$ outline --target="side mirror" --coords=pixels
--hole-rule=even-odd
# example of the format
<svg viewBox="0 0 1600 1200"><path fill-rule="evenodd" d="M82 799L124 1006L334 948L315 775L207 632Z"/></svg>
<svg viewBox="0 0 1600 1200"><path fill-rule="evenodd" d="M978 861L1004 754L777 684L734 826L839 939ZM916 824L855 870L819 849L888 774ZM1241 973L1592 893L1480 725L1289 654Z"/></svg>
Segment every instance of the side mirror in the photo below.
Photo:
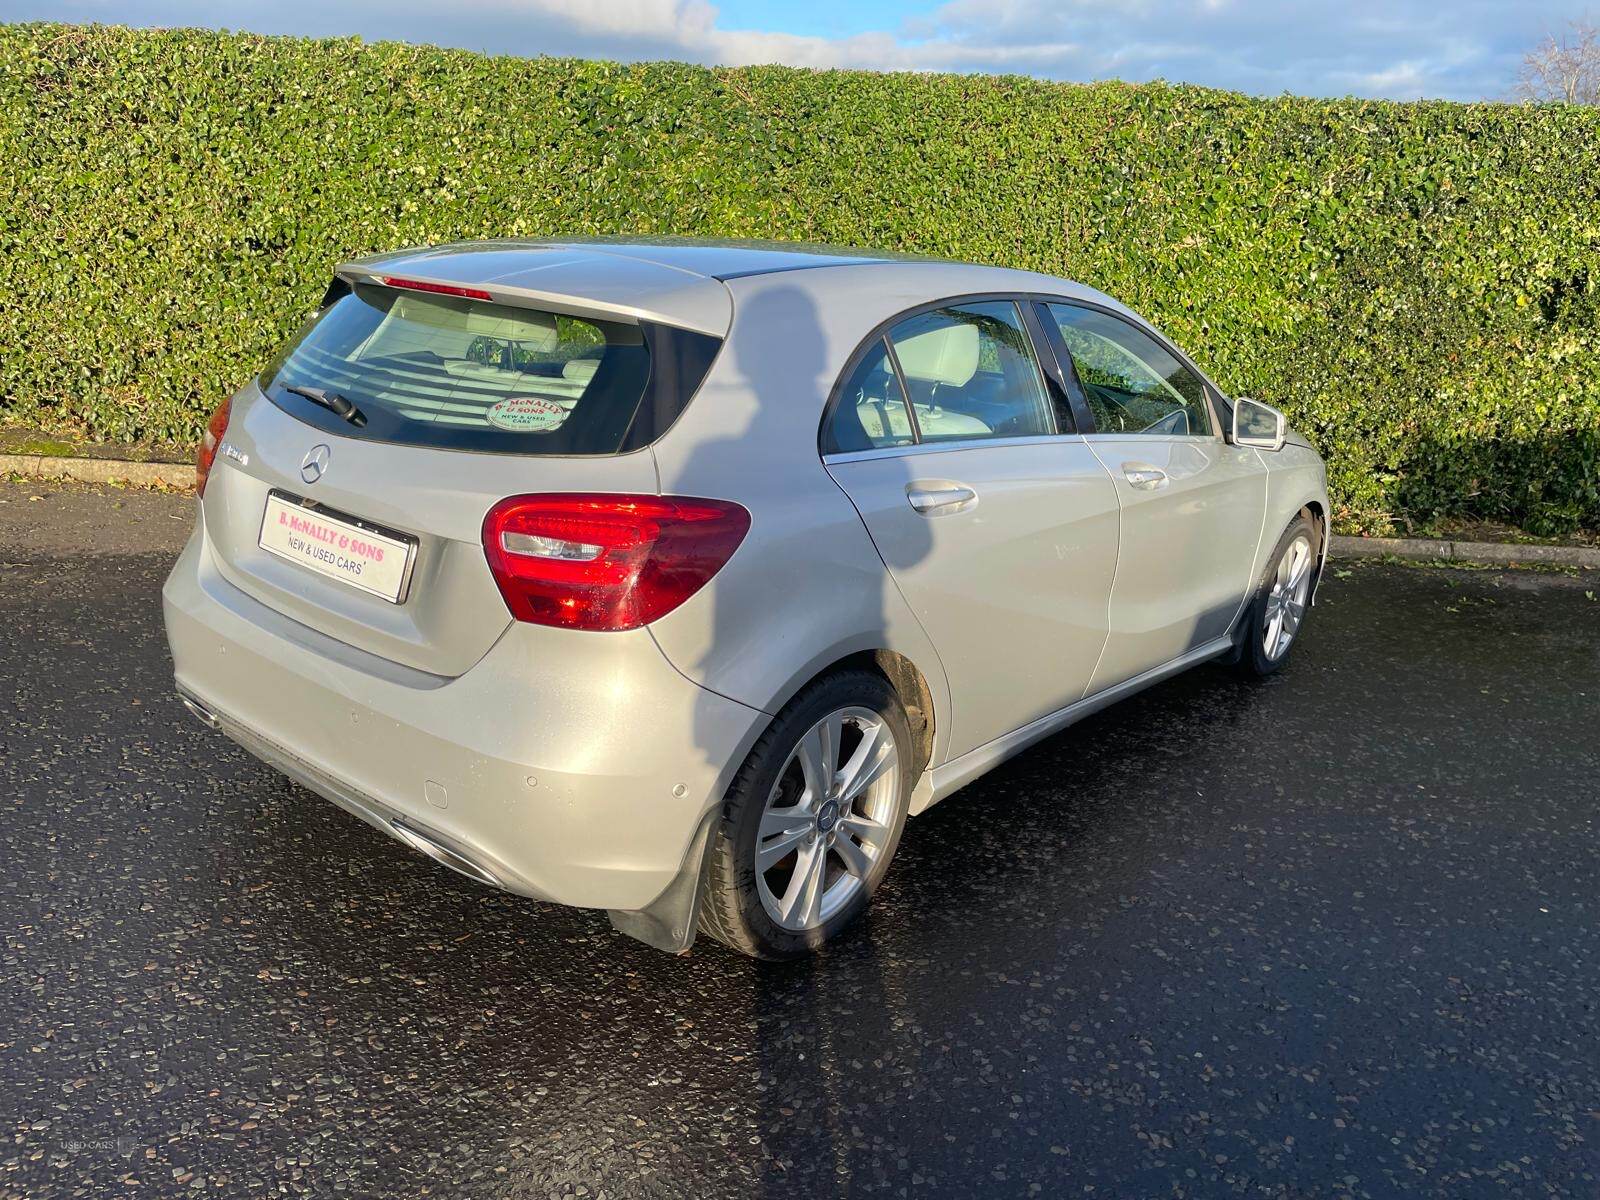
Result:
<svg viewBox="0 0 1600 1200"><path fill-rule="evenodd" d="M1246 397L1236 397L1233 403L1232 441L1237 445L1272 451L1280 450L1285 442L1287 427L1286 419L1280 411L1262 402Z"/></svg>

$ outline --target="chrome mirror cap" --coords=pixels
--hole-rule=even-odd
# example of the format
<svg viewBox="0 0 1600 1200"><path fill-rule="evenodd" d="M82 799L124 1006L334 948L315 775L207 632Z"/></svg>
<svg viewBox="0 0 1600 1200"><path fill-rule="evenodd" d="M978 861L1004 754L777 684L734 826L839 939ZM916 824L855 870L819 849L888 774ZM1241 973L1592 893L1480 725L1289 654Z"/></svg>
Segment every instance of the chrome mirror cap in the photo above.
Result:
<svg viewBox="0 0 1600 1200"><path fill-rule="evenodd" d="M1286 441L1287 425L1285 416L1274 407L1248 397L1236 397L1233 403L1232 440L1237 445L1272 451L1280 450Z"/></svg>

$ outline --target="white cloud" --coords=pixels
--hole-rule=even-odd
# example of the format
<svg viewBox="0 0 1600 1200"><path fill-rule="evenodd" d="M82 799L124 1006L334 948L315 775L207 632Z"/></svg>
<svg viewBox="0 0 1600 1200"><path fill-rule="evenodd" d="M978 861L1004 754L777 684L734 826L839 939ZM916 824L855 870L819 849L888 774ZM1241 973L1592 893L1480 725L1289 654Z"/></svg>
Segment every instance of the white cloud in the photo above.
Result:
<svg viewBox="0 0 1600 1200"><path fill-rule="evenodd" d="M1370 72L1359 77L1365 90L1382 95L1408 98L1422 95L1425 83L1424 68L1419 62L1407 60L1378 71Z"/></svg>
<svg viewBox="0 0 1600 1200"><path fill-rule="evenodd" d="M320 35L347 34L445 44L514 55L566 54L634 60L666 58L731 66L775 62L805 67L1012 72L1070 80L1163 78L1262 93L1356 94L1395 97L1497 98L1509 91L1522 51L1582 11L1587 0L1455 0L1450 5L1424 0L947 0L898 23L842 37L810 36L777 29L740 28L709 0L459 0L445 7L434 0L0 0L0 18L117 21L133 24L189 24Z"/></svg>

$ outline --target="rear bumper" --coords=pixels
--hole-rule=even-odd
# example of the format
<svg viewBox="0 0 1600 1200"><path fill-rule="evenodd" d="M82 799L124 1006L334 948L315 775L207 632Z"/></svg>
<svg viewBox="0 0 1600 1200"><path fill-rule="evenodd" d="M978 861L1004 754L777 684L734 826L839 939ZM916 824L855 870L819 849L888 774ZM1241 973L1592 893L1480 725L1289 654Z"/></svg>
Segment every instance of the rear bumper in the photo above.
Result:
<svg viewBox="0 0 1600 1200"><path fill-rule="evenodd" d="M644 908L676 879L703 816L716 804L766 719L762 713L703 689L672 668L647 631L590 635L514 623L474 667L454 679L429 675L362 652L290 620L239 590L216 571L202 529L198 527L163 588L163 607L179 691L249 752L384 832L471 876L532 897L577 906L628 910Z"/></svg>

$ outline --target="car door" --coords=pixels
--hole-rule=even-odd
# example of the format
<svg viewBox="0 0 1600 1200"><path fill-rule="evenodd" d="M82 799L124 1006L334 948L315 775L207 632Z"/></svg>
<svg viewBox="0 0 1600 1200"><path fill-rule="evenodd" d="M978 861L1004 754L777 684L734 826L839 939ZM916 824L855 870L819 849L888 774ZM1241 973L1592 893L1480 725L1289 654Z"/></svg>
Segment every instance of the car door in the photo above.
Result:
<svg viewBox="0 0 1600 1200"><path fill-rule="evenodd" d="M1089 687L1094 693L1155 668L1228 634L1249 590L1265 513L1267 472L1256 451L1227 444L1220 435L1207 386L1201 375L1151 331L1116 313L1086 303L1052 302L1041 306L1043 321L1059 354L1072 364L1070 383L1094 423L1085 440L1113 480L1122 511L1116 579L1111 594L1107 646Z"/></svg>
<svg viewBox="0 0 1600 1200"><path fill-rule="evenodd" d="M1106 612L1116 565L1119 507L1113 483L1083 438L1073 429L1062 381L1043 374L1022 304L1010 298L951 301L908 315L861 350L834 399L824 431L824 464L860 513L893 579L933 641L951 686L949 755L957 756L1080 699L1086 691L1107 637Z"/></svg>

